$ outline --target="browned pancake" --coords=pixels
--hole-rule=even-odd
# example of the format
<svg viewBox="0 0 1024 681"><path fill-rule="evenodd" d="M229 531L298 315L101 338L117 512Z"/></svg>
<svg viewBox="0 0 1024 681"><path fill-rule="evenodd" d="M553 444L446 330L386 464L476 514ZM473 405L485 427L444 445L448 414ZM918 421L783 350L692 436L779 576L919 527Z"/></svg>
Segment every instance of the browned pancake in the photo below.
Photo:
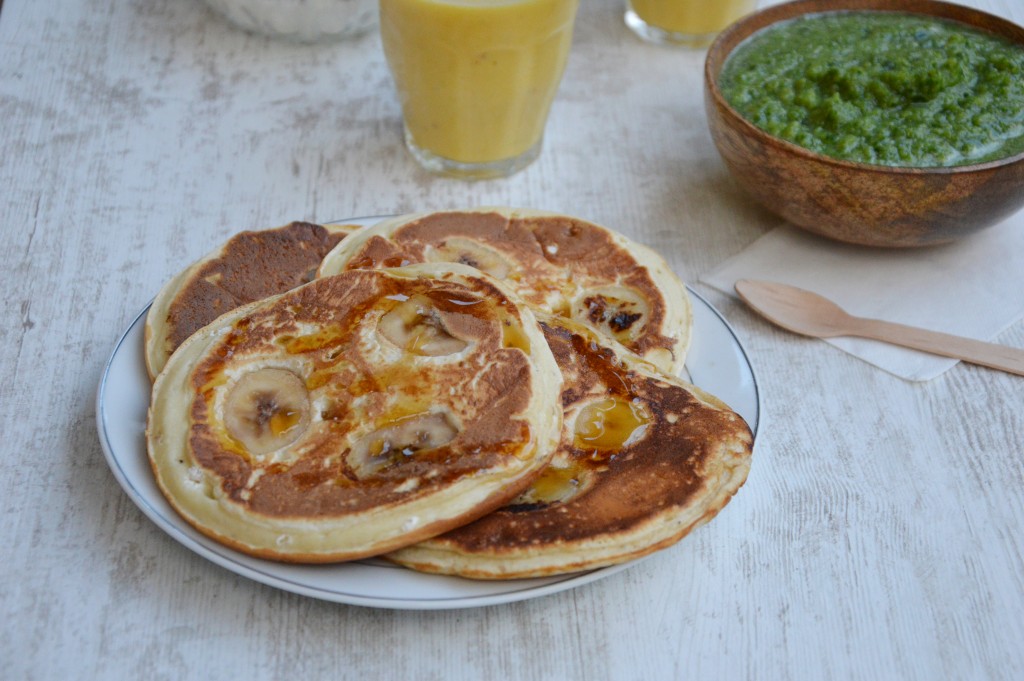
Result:
<svg viewBox="0 0 1024 681"><path fill-rule="evenodd" d="M278 296L237 308L189 337L172 356L154 384L147 431L148 452L159 487L183 518L208 536L250 554L289 561L324 562L371 556L435 535L483 515L516 497L549 461L560 431L559 371L532 314L505 287L465 266L426 264L394 270L361 270L321 279Z"/></svg>
<svg viewBox="0 0 1024 681"><path fill-rule="evenodd" d="M160 371L173 351L192 334L221 315L241 305L281 293L312 280L323 257L357 227L349 225L320 225L303 222L295 222L275 229L242 232L234 236L219 248L187 268L164 286L153 302L146 323L146 356L147 368L152 379Z"/></svg>
<svg viewBox="0 0 1024 681"><path fill-rule="evenodd" d="M577 218L548 212L506 208L483 208L402 216L365 229L346 240L325 257L318 274L327 276L347 269L393 267L420 262L459 262L479 269L510 285L527 303L558 316L574 319L612 338L671 374L681 371L690 339L691 311L685 287L660 255L608 228Z"/></svg>
<svg viewBox="0 0 1024 681"><path fill-rule="evenodd" d="M746 479L752 451L752 435L745 421L717 399L680 380L663 374L619 347L610 348L602 338L583 326L548 316L541 327L563 374L563 428L560 445L547 469L523 495L509 505L469 525L388 555L391 560L419 570L487 579L533 577L599 567L634 559L675 543L695 527L709 520L724 506Z"/></svg>

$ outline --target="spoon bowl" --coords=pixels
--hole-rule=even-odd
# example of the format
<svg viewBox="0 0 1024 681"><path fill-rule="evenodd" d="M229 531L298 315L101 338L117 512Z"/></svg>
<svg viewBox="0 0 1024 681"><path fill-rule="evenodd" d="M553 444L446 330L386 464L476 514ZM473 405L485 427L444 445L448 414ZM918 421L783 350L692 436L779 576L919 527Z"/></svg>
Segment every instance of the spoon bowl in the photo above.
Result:
<svg viewBox="0 0 1024 681"><path fill-rule="evenodd" d="M748 280L740 280L735 285L736 291L745 302L769 320L781 327L799 334L815 337L827 338L851 334L851 320L855 319L835 303L815 293L778 283Z"/></svg>

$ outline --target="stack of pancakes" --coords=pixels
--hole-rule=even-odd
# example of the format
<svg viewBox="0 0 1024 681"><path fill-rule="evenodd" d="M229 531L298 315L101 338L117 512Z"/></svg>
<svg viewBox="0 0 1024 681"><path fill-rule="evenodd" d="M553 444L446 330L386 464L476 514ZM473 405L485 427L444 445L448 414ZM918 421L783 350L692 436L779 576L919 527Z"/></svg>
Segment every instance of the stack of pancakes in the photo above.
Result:
<svg viewBox="0 0 1024 681"><path fill-rule="evenodd" d="M154 383L147 432L149 456L159 487L180 515L201 532L229 546L256 556L295 562L332 562L379 555L418 570L493 580L548 575L620 563L670 545L721 510L746 479L753 442L747 423L720 401L678 378L689 343L691 315L685 288L659 255L611 230L576 218L544 212L492 208L404 216L363 228L295 223L275 230L244 232L170 281L156 298L147 319L146 359Z"/></svg>

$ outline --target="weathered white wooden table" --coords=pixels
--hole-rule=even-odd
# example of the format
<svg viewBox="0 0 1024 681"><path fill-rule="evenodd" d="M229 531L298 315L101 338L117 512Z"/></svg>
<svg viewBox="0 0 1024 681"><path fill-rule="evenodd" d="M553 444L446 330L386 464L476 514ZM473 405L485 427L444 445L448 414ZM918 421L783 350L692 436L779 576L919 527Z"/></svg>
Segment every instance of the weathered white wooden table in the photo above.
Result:
<svg viewBox="0 0 1024 681"><path fill-rule="evenodd" d="M432 177L417 169L401 145L399 112L376 34L338 45L307 47L277 43L233 29L196 0L4 0L0 17L0 266L4 289L0 325L0 510L0 677L7 679L359 678L662 679L1017 679L1024 678L1024 381L964 364L928 384L906 383L826 345L772 328L727 297L697 283L700 275L743 248L776 223L735 188L711 144L700 99L703 54L643 45L622 26L620 0L583 0L572 54L539 162L511 179L476 184ZM96 382L117 337L167 278L238 230L302 219L321 220L484 204L519 205L567 212L615 227L653 246L736 326L757 371L766 409L749 482L718 518L676 546L607 579L544 598L478 609L414 613L341 605L283 592L236 575L187 550L150 522L119 487L103 458L94 423ZM976 0L972 3L1024 24L1024 6L1017 0ZM996 340L1024 347L1024 324L1017 324Z"/></svg>

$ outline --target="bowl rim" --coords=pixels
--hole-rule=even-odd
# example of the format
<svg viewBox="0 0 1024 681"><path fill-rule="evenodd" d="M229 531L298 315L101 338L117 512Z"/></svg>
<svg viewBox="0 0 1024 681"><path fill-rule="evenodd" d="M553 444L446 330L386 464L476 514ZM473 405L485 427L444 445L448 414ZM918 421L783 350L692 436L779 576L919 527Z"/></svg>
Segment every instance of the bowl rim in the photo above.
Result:
<svg viewBox="0 0 1024 681"><path fill-rule="evenodd" d="M779 23L808 15L848 12L885 12L928 16L955 22L1008 39L1024 50L1024 27L1002 17L974 8L941 0L902 0L898 4L890 0L792 0L755 11L731 24L718 35L707 50L704 67L705 89L717 108L736 121L745 135L750 135L762 142L808 160L850 170L882 174L915 175L949 175L988 171L1024 161L1024 150L1012 155L980 163L949 166L891 166L846 160L816 152L767 132L752 123L730 104L723 95L717 82L723 66L735 49L759 32ZM733 42L732 47L725 49L728 42ZM994 25L1000 32L990 30Z"/></svg>

